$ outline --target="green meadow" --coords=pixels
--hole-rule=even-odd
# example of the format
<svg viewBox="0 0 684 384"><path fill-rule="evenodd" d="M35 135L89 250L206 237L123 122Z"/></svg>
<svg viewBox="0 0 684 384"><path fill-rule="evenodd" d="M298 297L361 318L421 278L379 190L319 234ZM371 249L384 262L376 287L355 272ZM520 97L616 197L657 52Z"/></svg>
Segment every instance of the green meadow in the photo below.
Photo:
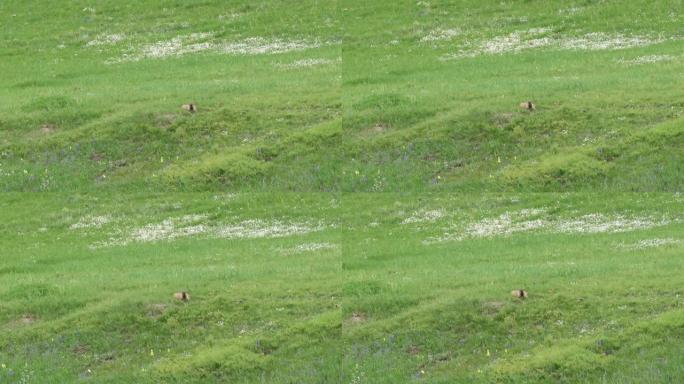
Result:
<svg viewBox="0 0 684 384"><path fill-rule="evenodd" d="M676 383L684 380L684 194L684 87L684 33L681 1L272 1L6 1L0 2L0 314L0 383ZM523 300L510 293L521 288L528 294ZM196 114L182 109L181 105L196 104ZM534 111L519 107L531 100ZM190 300L173 298L186 291Z"/></svg>

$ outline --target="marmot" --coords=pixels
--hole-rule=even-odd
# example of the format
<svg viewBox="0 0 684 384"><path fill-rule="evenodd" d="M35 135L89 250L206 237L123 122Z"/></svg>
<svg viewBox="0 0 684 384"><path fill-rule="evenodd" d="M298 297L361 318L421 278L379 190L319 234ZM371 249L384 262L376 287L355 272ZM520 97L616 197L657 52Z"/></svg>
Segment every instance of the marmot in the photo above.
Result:
<svg viewBox="0 0 684 384"><path fill-rule="evenodd" d="M174 294L174 298L181 301L189 301L190 299L190 297L188 293L184 291L180 292L178 292Z"/></svg>
<svg viewBox="0 0 684 384"><path fill-rule="evenodd" d="M192 113L198 112L197 111L197 107L196 105L191 103L192 104L183 104L181 108Z"/></svg>
<svg viewBox="0 0 684 384"><path fill-rule="evenodd" d="M535 104L534 104L530 101L526 101L528 102L524 102L519 105L521 109L526 109L524 110L532 111L536 109Z"/></svg>
<svg viewBox="0 0 684 384"><path fill-rule="evenodd" d="M524 290L520 289L515 290L511 291L511 295L514 297L521 298L519 299L524 299L528 297L528 293Z"/></svg>

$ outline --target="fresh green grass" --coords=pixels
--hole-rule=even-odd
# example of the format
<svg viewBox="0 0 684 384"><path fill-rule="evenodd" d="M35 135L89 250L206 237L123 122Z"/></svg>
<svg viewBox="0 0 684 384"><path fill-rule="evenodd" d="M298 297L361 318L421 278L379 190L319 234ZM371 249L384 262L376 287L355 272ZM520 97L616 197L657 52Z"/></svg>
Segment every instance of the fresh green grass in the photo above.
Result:
<svg viewBox="0 0 684 384"><path fill-rule="evenodd" d="M5 191L45 191L119 189L203 190L209 188L311 191L396 191L400 190L519 191L605 190L610 191L676 191L681 189L682 102L681 77L683 66L681 20L682 2L611 1L480 2L466 0L421 2L233 2L136 2L102 1L95 7L83 2L67 2L61 7L11 1L0 4L3 19L0 106L0 188ZM201 112L193 116L182 112L179 105L195 101ZM519 110L518 103L531 99L538 105L534 114ZM296 45L300 48L280 53L253 50ZM235 51L239 44L251 55Z"/></svg>
<svg viewBox="0 0 684 384"><path fill-rule="evenodd" d="M9 212L2 225L3 247L2 294L9 299L2 304L3 333L0 356L6 367L0 373L4 381L27 376L30 382L71 382L80 377L103 382L205 382L210 379L249 382L259 379L274 382L322 380L331 381L340 374L334 358L339 352L339 288L332 283L339 274L339 234L332 228L336 202L325 195L305 196L301 195L244 197L228 195L196 194L92 198L83 196L41 195L27 201L24 195L4 196L2 211ZM236 222L287 218L291 221L325 220L326 229L306 235L279 238L219 239L183 236L175 241L143 242L92 249L93 244L123 234L125 239L134 229L161 223L166 219L202 213L208 222ZM89 215L109 217L111 221L98 228L70 228ZM298 252L291 249L302 242L331 244L335 248ZM192 299L186 304L173 301L173 292L189 290ZM158 226L147 230L163 235Z"/></svg>
<svg viewBox="0 0 684 384"><path fill-rule="evenodd" d="M660 2L653 8L639 1L525 2L431 1L427 2L402 2L392 7L384 2L350 2L343 13L346 30L343 48L343 121L345 141L355 161L344 163L342 190L501 190L557 191L561 190L672 191L681 190L681 157L674 148L682 144L682 90L674 85L680 82L682 69L680 17L682 2ZM662 39L660 43L626 49L558 49L558 43L585 38L592 34L601 34L603 42L634 35ZM440 61L463 50L470 54L486 41L491 52L501 46L500 53ZM510 52L530 41L545 39L555 42L539 48ZM628 61L656 54L668 60L632 66ZM517 104L531 99L538 105L534 114L520 111ZM444 36L445 31L455 31L449 39L420 41L431 36ZM527 31L544 28L543 32L534 34ZM647 149L633 143L648 142Z"/></svg>
<svg viewBox="0 0 684 384"><path fill-rule="evenodd" d="M3 48L0 119L0 149L2 169L0 188L5 191L54 191L111 188L134 190L141 188L204 189L208 186L270 188L326 191L334 188L335 163L323 164L326 153L334 153L340 134L340 40L334 3L300 2L296 5L283 2L240 2L227 7L223 2L138 2L102 1L95 6L85 2L64 2L61 7L16 1L1 4ZM242 43L253 48L302 42L319 47L276 54L228 55L217 52L223 42ZM150 45L163 52L209 42L220 46L197 54L115 62L123 57L136 57ZM312 57L328 64L309 67L287 67ZM199 106L199 113L191 116L180 109L181 104L193 102ZM118 43L92 45L118 35ZM199 33L212 34L204 38L190 38ZM31 47L31 55L24 54L28 43Z"/></svg>
<svg viewBox="0 0 684 384"><path fill-rule="evenodd" d="M668 214L681 217L678 197L621 195L609 199L600 195L505 195L479 197L459 195L400 196L379 194L350 199L364 206L353 230L345 235L344 268L347 278L343 320L361 312L365 320L342 329L347 350L344 367L363 382L381 383L406 382L417 379L427 382L613 382L618 383L675 381L681 377L682 301L678 275L681 262L681 242L646 248L630 247L642 239L665 238L680 239L681 222L651 229L619 233L557 233L535 230L434 243L424 241L473 222L488 223L486 232L498 233L515 225L491 222L502 214L543 207L547 212L528 220L545 220L551 216L562 221L600 212L606 215L625 214L633 217ZM443 217L430 221L401 224L408 217L430 210L442 211ZM523 301L509 296L509 290L526 287L530 297Z"/></svg>
<svg viewBox="0 0 684 384"><path fill-rule="evenodd" d="M603 196L582 194L500 195L443 195L356 194L337 197L326 194L226 194L197 193L91 197L65 194L5 195L1 207L6 214L0 227L3 245L0 357L2 380L120 382L367 382L372 383L421 382L666 382L681 379L684 306L680 275L682 264L682 196L668 194ZM263 237L237 238L244 228L222 237L206 232L181 237L190 222L169 229L160 223L192 214L207 227L261 220L265 231L279 222L300 225L313 222L318 230L278 237L267 231ZM505 235L505 230L527 220L564 223L575 230L565 233L551 225ZM479 223L489 229L462 240L428 241L446 234L466 233L466 227ZM171 294L185 289L192 294L189 303L176 302ZM523 301L511 297L508 291L523 287L530 295ZM491 223L503 214L510 214L514 222ZM90 225L93 217L108 217L99 228ZM142 229L157 235L145 238L135 237ZM532 212L533 217L516 219L516 212ZM599 214L598 222L585 216Z"/></svg>
<svg viewBox="0 0 684 384"><path fill-rule="evenodd" d="M682 290L684 135L682 74L684 66L681 1L315 1L51 1L0 1L0 297L0 383L473 383L659 383L684 381L684 294ZM511 289L529 290L526 301L511 297ZM200 112L191 115L179 106L196 102ZM191 300L179 303L172 294L188 290ZM535 102L536 111L520 110L519 102Z"/></svg>

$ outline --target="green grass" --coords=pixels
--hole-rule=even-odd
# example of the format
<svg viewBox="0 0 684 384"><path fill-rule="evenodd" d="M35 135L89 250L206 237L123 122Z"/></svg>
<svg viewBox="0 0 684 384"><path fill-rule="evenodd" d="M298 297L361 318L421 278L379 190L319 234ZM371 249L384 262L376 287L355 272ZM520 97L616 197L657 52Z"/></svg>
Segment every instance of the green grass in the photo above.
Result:
<svg viewBox="0 0 684 384"><path fill-rule="evenodd" d="M365 196L363 204L367 214L357 220L357 229L345 236L344 268L351 281L343 310L343 319L355 312L363 313L368 321L343 329L344 340L351 346L351 354L346 355L348 370L372 383L408 382L411 378L432 382L657 382L681 378L681 347L676 345L681 338L682 303L677 282L680 245L635 249L621 246L643 238L677 237L679 224L630 233L562 234L533 231L425 245L424 240L463 223L533 207L546 207L553 217L579 216L597 212L626 212L637 217L646 213L681 212L668 196L619 195L609 199L600 195L534 195L525 197L508 195L479 197L459 195L398 196L392 195ZM400 224L415 211L445 209L445 217L433 223ZM523 301L510 297L508 292L517 287L529 287L530 299ZM642 206L632 205L641 198Z"/></svg>
<svg viewBox="0 0 684 384"><path fill-rule="evenodd" d="M90 197L83 195L48 194L4 196L2 289L0 353L1 377L12 382L26 376L30 382L87 380L93 382L408 382L418 379L423 382L670 382L682 377L682 291L679 276L683 243L681 196L668 194L603 196L582 194L498 195L435 195L359 194L342 196L289 194L223 195L192 193ZM445 233L457 233L470 224L533 208L546 210L530 219L572 222L590 214L603 214L607 221L653 219L654 225L625 232L560 233L552 227L439 242L425 241ZM136 231L188 214L201 215L207 227L259 219L264 222L317 223L321 230L281 237L237 238L200 235L175 237L160 228L158 241L134 241ZM100 228L72 226L91 216L110 217ZM440 210L433 222L404 221L425 211ZM185 289L192 294L189 303L174 302L172 294ZM510 297L510 289L527 288L530 297L524 301ZM639 240L666 239L666 244L638 248ZM297 250L300 244L327 244L329 248ZM122 236L131 240L126 246L113 241Z"/></svg>
<svg viewBox="0 0 684 384"><path fill-rule="evenodd" d="M214 188L309 191L396 191L400 190L519 191L603 190L608 191L676 191L681 189L681 134L682 92L677 86L682 76L680 2L498 2L460 1L416 2L300 2L295 6L281 2L186 2L125 4L100 1L97 7L75 1L55 9L21 2L3 2L4 37L0 148L2 167L0 186L4 191L45 191L118 189L134 191L143 188L187 191ZM310 48L275 54L220 54L220 48L155 59L141 56L150 46L171 51L204 43L258 44L248 39L260 39L262 45L308 43ZM593 37L594 44L609 44L607 49L560 49L561 44ZM478 46L508 39L501 54L477 54ZM517 40L520 45L543 38L554 43L510 53ZM518 110L518 103L533 99L539 108L533 114ZM197 102L200 114L182 114L180 103ZM318 60L319 65L295 66L301 60ZM635 39L636 43L617 50L616 43ZM654 55L662 61L631 63ZM461 51L474 56L448 59ZM176 38L180 46L168 48Z"/></svg>
<svg viewBox="0 0 684 384"><path fill-rule="evenodd" d="M671 150L681 142L681 91L674 87L681 71L681 35L674 15L682 8L679 2L661 2L657 7L646 7L640 2L499 2L435 1L418 4L406 2L391 8L386 3L352 3L344 14L347 28L343 48L343 123L356 164L348 164L342 190L397 190L403 189L476 191L481 190L533 190L538 191L589 190L679 191L681 158ZM548 28L548 32L534 37L567 40L595 33L664 37L663 43L620 50L560 50L547 47L454 60L439 60L471 46L535 28ZM613 157L599 157L593 152L618 147L620 143L631 140L634 135L654 143L646 153L622 145ZM623 62L650 55L671 55L677 59L642 65L627 65ZM420 42L434 31L455 29L458 35L448 40ZM533 99L539 108L533 113L518 111L518 103ZM662 141L659 133L662 123L676 131L671 140ZM576 151L588 152L588 159L576 159ZM380 134L371 129L376 123L386 128ZM634 174L651 175L650 180L633 178ZM568 9L578 9L571 15L559 11Z"/></svg>
<svg viewBox="0 0 684 384"><path fill-rule="evenodd" d="M3 198L3 212L11 211L2 226L3 238L15 240L4 244L3 279L3 294L12 298L2 304L2 362L8 367L0 373L5 380L28 374L36 383L51 379L66 383L85 375L104 382L184 382L223 378L247 382L265 376L276 380L332 377L335 366L314 361L334 354L339 332L338 294L335 285L328 283L339 273L339 249L307 252L295 256L284 252L302 241L339 244L339 235L332 229L303 236L246 240L183 238L171 242L141 243L92 249L88 247L130 229L188 213L207 215L212 222L238 220L242 218L267 220L285 215L291 220L324 217L335 211L328 196L260 196L253 198L206 194L94 198L83 196L36 196L28 202L20 195ZM112 222L97 229L68 229L84 214L110 215ZM183 289L192 293L188 304L174 302L172 294ZM37 320L26 326L20 319L28 314ZM305 207L295 212L287 210L294 205ZM23 231L25 236L17 237L15 231ZM300 348L312 342L312 348ZM24 215L35 215L31 221Z"/></svg>
<svg viewBox="0 0 684 384"><path fill-rule="evenodd" d="M141 188L198 189L229 186L311 190L329 190L335 171L334 164L311 168L325 156L319 149L334 148L339 136L334 127L339 124L340 106L339 64L340 50L335 4L311 2L294 6L285 3L245 2L227 7L221 2L167 2L161 11L159 2L125 3L109 0L92 7L87 2L66 2L57 13L50 7L5 1L0 8L5 24L2 37L10 43L3 49L2 109L0 147L3 175L0 186L5 191L54 191L111 188L134 190ZM109 64L110 60L133 55L147 45L174 40L195 33L212 33L215 41L241 41L256 37L274 41L309 40L323 44L318 48L281 54L236 56L207 53ZM329 65L315 66L310 70L285 66L310 57L329 60ZM87 45L105 36L124 36L120 43L105 45ZM179 105L191 102L198 103L200 114L184 114ZM298 151L285 145L295 142L311 142L312 146ZM22 53L28 43L35 52L28 56ZM43 125L52 128L48 134L41 131ZM34 28L35 20L41 20L40 28Z"/></svg>
<svg viewBox="0 0 684 384"><path fill-rule="evenodd" d="M684 379L684 295L682 284L684 154L682 2L678 1L315 1L52 1L0 1L0 297L0 383L549 383L676 383ZM509 291L524 288L530 293L526 301L513 298ZM179 290L191 293L189 302L173 300ZM195 102L200 112L191 115L180 107ZM520 110L519 102L535 102L536 111Z"/></svg>

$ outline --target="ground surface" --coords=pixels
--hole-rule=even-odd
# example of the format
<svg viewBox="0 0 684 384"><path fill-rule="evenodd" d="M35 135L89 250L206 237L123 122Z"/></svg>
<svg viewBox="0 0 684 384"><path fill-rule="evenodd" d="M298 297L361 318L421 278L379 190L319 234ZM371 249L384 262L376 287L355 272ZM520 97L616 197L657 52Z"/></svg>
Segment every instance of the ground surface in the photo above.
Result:
<svg viewBox="0 0 684 384"><path fill-rule="evenodd" d="M234 1L113 2L109 1L0 2L0 252L0 382L187 383L386 383L557 382L656 383L684 381L683 203L684 119L682 3L678 1L537 1L531 2L435 1ZM509 292L522 287L530 293L526 301L512 297ZM183 103L197 103L200 112L191 115L180 108ZM188 303L172 299L177 291L191 292ZM536 111L520 110L519 103L533 99Z"/></svg>
<svg viewBox="0 0 684 384"><path fill-rule="evenodd" d="M683 374L684 299L681 282L684 218L681 196L671 194L621 195L554 194L452 195L356 194L337 197L326 194L203 194L195 193L94 197L75 195L6 195L2 202L3 220L2 310L0 320L5 330L0 337L3 380L31 382L86 380L94 382L369 382L545 382L549 380L632 383L677 381ZM510 289L527 288L530 297L523 301L509 296ZM183 303L172 300L173 292L191 291L191 301Z"/></svg>

